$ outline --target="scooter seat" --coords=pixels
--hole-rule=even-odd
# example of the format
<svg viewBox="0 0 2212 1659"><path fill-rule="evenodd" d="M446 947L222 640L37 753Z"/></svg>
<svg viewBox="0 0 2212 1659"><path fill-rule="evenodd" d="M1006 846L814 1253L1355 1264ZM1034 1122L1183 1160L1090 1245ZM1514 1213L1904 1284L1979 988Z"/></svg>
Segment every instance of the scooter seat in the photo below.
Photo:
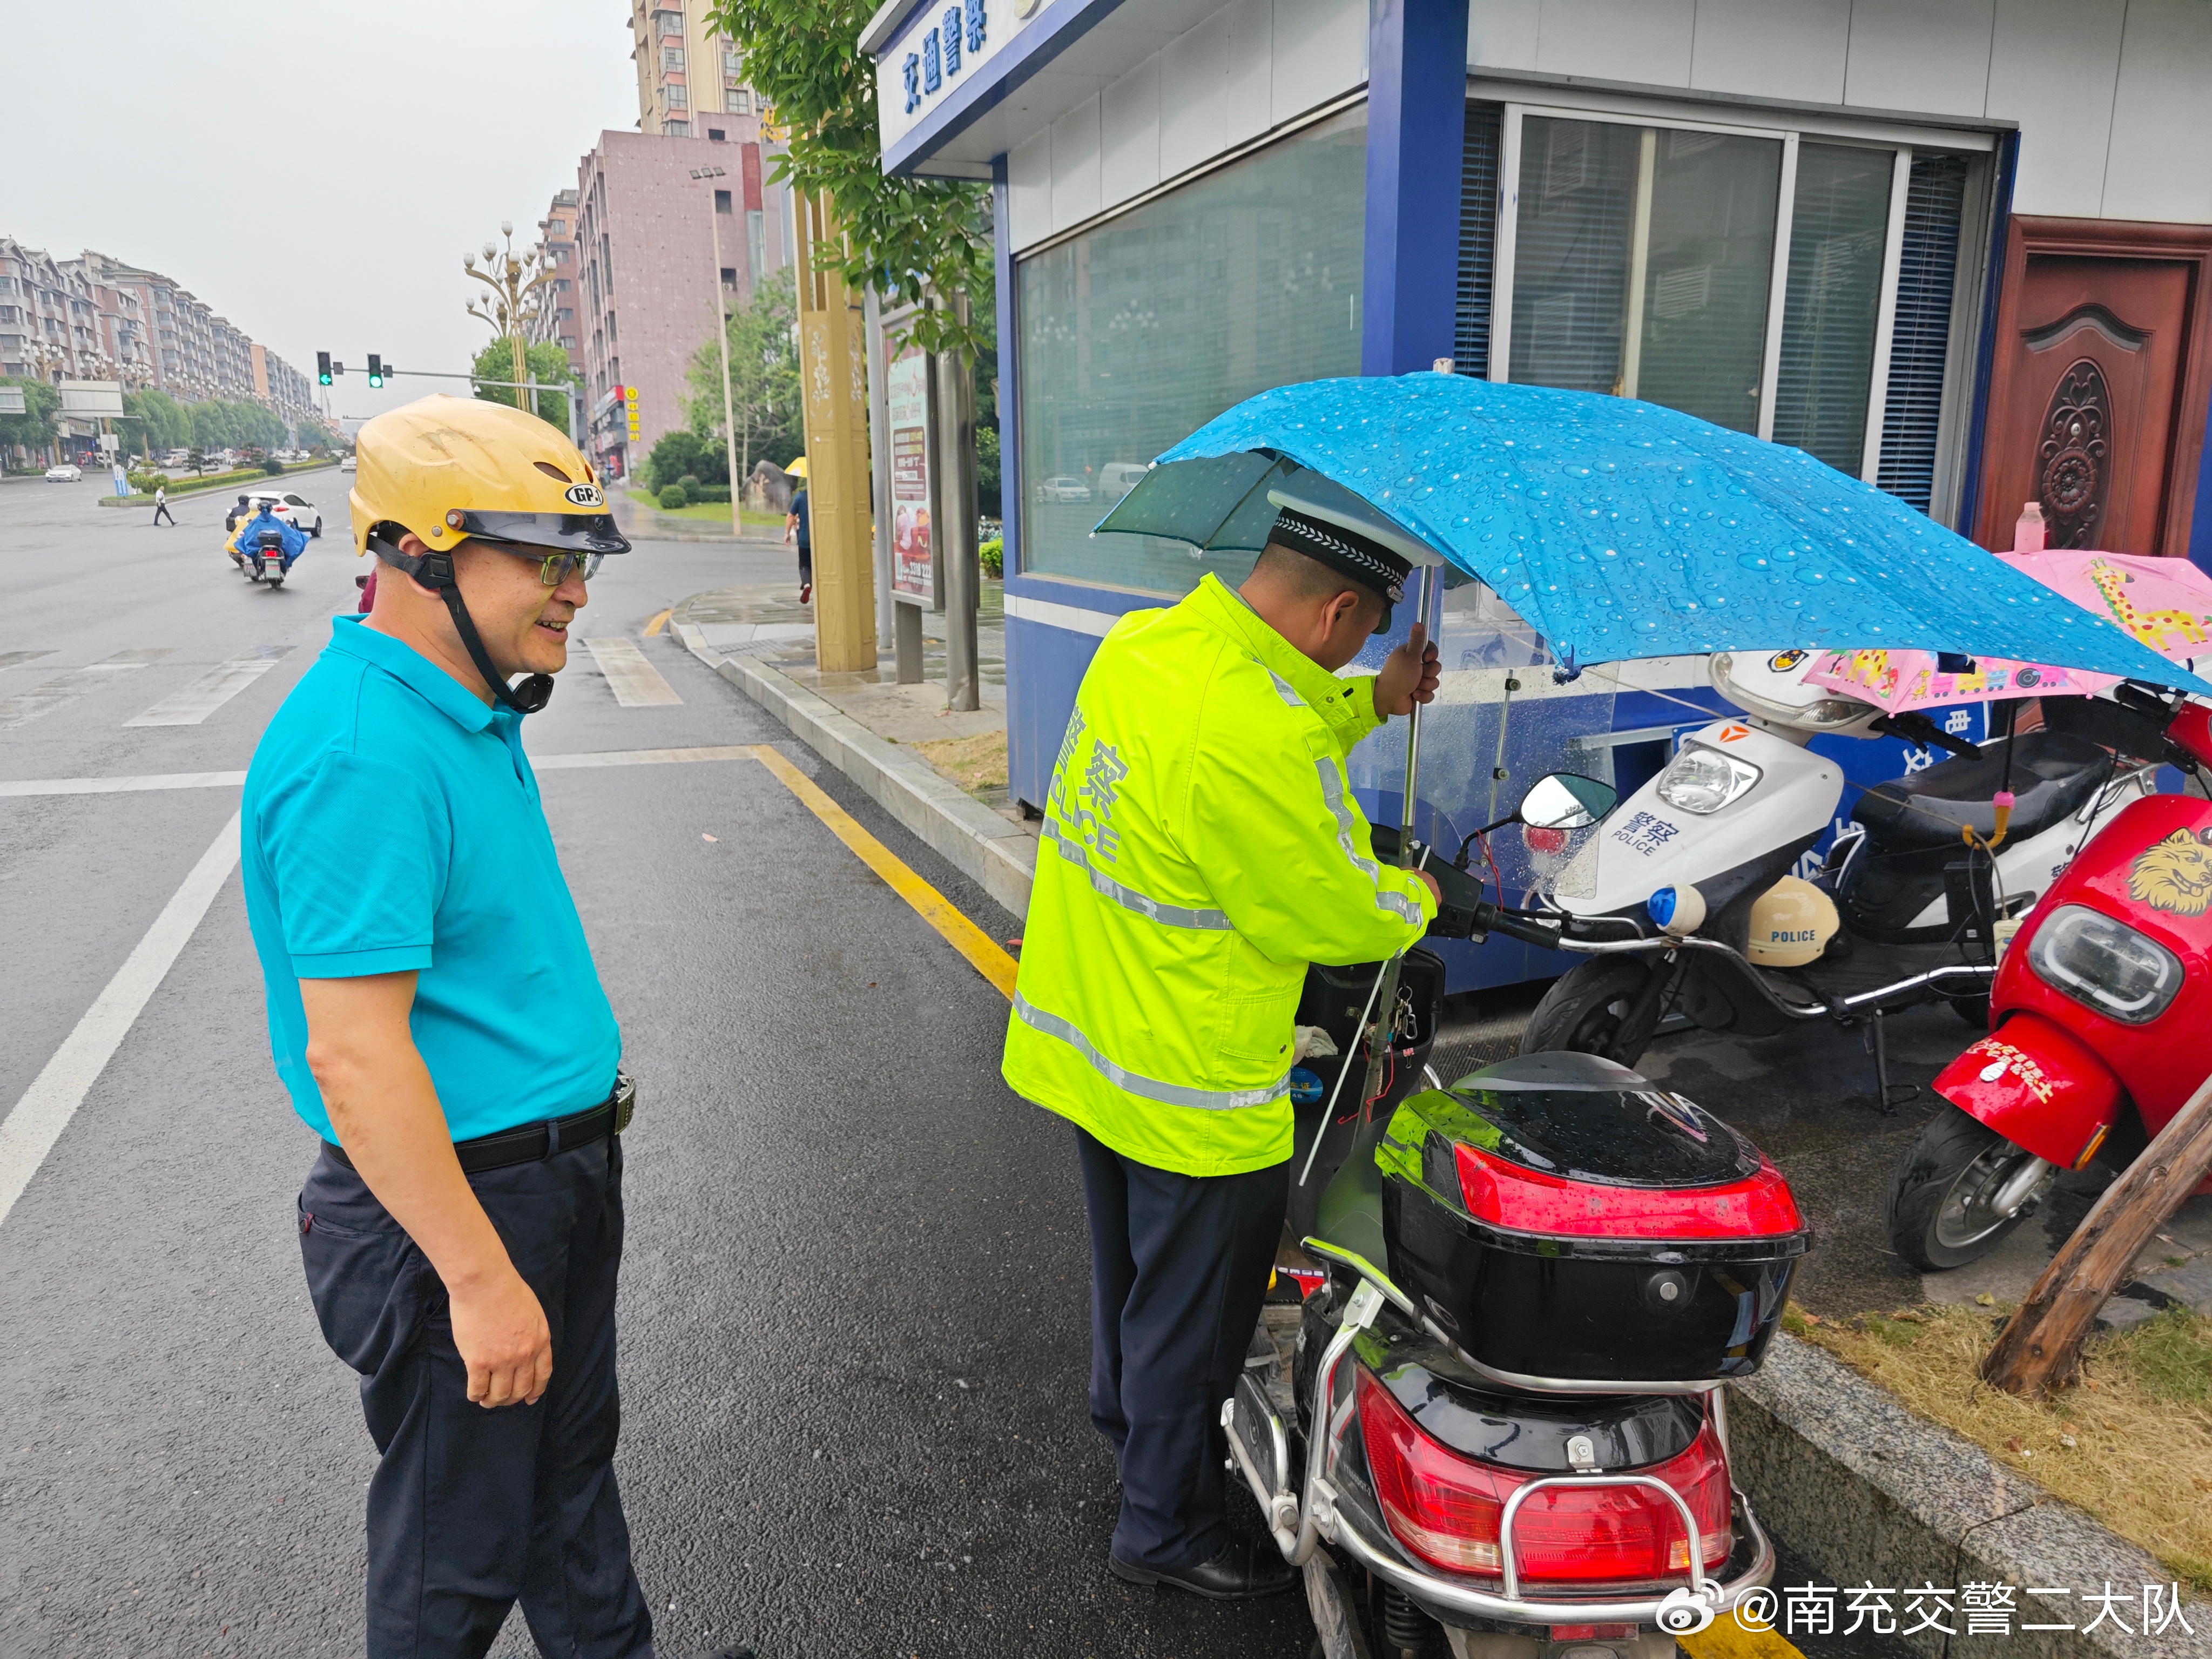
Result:
<svg viewBox="0 0 2212 1659"><path fill-rule="evenodd" d="M1994 794L2005 786L2005 739L1986 742L1976 757L1948 758L1919 773L1865 790L1852 815L1867 828L1873 848L1886 853L1911 853L1960 846L1962 829L1970 826L1985 841L1996 833ZM2016 737L2009 782L2016 800L2008 830L2008 840L2021 842L2075 814L2105 784L2112 767L2109 752L2083 738L2040 729Z"/></svg>

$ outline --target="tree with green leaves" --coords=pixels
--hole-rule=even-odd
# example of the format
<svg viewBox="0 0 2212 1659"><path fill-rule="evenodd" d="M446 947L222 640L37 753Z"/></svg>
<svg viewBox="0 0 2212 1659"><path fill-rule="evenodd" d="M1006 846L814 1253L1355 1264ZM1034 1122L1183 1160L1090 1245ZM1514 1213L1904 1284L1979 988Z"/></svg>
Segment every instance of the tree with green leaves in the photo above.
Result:
<svg viewBox="0 0 2212 1659"><path fill-rule="evenodd" d="M796 306L793 272L787 266L759 283L749 304L726 313L730 414L737 428L739 483L749 476L755 459L766 458L782 466L805 449L798 353L794 336ZM687 418L693 433L723 441L722 354L710 336L694 353L688 369Z"/></svg>
<svg viewBox="0 0 2212 1659"><path fill-rule="evenodd" d="M59 394L52 386L40 379L0 377L0 384L22 391L27 408L22 415L0 415L0 451L20 445L34 453L50 449L55 441L54 416L59 406Z"/></svg>
<svg viewBox="0 0 2212 1659"><path fill-rule="evenodd" d="M972 360L983 343L975 313L965 324L933 297L983 291L993 262L988 186L962 180L885 177L880 167L876 64L855 44L874 10L868 0L716 0L709 14L713 26L744 53L747 75L787 137L788 153L779 159L773 182L789 182L800 195L828 194L845 240L842 273L848 287L921 294L932 299L906 335L927 352L957 350Z"/></svg>
<svg viewBox="0 0 2212 1659"><path fill-rule="evenodd" d="M482 384L485 382L527 380L534 376L540 388L536 396L536 414L566 434L570 429L567 392L544 389L568 387L576 379L564 348L550 341L529 344L525 360L529 373L516 374L512 339L501 335L476 354L471 372L477 380L473 394L478 398L522 409L530 395L520 387Z"/></svg>

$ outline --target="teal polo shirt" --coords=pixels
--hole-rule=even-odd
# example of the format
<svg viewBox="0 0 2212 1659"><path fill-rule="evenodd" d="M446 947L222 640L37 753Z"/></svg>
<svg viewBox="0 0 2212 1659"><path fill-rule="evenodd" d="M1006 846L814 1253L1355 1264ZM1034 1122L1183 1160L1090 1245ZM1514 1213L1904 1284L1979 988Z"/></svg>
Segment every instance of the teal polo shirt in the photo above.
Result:
<svg viewBox="0 0 2212 1659"><path fill-rule="evenodd" d="M274 1062L301 1117L324 1139L337 1140L306 1057L307 1030L297 981L414 971L418 976L410 1025L456 1141L585 1109L605 1099L614 1085L620 1036L560 866L514 711L489 706L412 648L344 615L335 619L331 642L285 701L260 739L246 777L242 806L243 877L249 924L263 969Z"/></svg>

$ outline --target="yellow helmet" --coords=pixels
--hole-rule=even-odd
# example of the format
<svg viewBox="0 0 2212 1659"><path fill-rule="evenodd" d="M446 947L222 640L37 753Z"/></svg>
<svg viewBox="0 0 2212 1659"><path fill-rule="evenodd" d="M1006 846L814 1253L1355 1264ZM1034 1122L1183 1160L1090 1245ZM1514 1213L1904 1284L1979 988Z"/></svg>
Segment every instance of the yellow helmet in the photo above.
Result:
<svg viewBox="0 0 2212 1659"><path fill-rule="evenodd" d="M1826 893L1807 880L1785 875L1754 901L1751 910L1747 954L1753 963L1771 967L1798 967L1817 960L1839 927L1837 907Z"/></svg>
<svg viewBox="0 0 2212 1659"><path fill-rule="evenodd" d="M369 420L356 434L356 477L349 497L356 550L365 553L378 524L395 525L418 536L434 552L446 553L471 537L491 544L601 555L630 550L588 463L564 436L542 419L514 407L475 398L434 394Z"/></svg>

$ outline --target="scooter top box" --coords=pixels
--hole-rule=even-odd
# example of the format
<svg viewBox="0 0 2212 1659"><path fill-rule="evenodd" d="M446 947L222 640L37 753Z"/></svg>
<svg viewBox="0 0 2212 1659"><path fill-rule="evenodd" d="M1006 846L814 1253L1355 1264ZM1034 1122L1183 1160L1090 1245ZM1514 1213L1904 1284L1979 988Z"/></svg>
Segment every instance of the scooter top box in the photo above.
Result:
<svg viewBox="0 0 2212 1659"><path fill-rule="evenodd" d="M1778 1322L1796 1266L1812 1237L1779 1170L1745 1139L1711 1114L1625 1067L1590 1055L1553 1052L1503 1061L1400 1104L1376 1155L1383 1171L1382 1213L1391 1276L1470 1359L1497 1379L1524 1386L1698 1382L1755 1372Z"/></svg>

